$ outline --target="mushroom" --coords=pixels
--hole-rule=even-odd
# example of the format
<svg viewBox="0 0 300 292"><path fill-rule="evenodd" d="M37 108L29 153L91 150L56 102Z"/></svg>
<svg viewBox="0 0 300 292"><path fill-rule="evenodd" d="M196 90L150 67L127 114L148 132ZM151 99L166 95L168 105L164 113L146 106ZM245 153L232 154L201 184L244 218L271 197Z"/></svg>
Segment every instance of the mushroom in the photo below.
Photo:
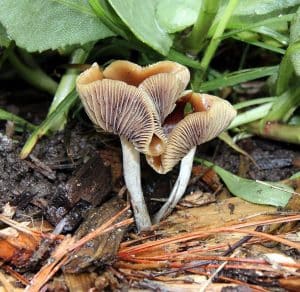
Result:
<svg viewBox="0 0 300 292"><path fill-rule="evenodd" d="M138 230L143 230L151 226L151 222L144 199L141 186L140 169L140 161L139 152L154 155L162 154L165 142L156 121L156 112L153 104L145 92L132 85L129 85L122 81L116 80L106 79L97 64L93 64L91 68L85 71L78 77L76 85L84 107L90 119L98 126L104 130L120 136L122 148L123 156L124 179L129 192Z"/></svg>
<svg viewBox="0 0 300 292"><path fill-rule="evenodd" d="M102 72L99 66L95 63L89 69L85 71L77 77L76 87L87 114L94 124L106 131L119 135L121 141L123 156L124 179L129 192L136 222L137 227L139 231L144 230L151 226L151 221L145 203L142 191L140 168L140 159L139 152L155 157L161 154L164 150L166 142L166 138L162 131L159 114L157 112L155 105L149 95L141 88L135 86L144 81L145 79L158 72L174 72L171 74L185 75L189 77L189 71L183 66L169 61L159 62L155 65L144 68L127 61L115 61ZM175 101L173 97L166 106L170 112L170 103L173 107ZM173 87L169 87L173 94L176 94L176 99L179 95L180 91L174 92ZM176 86L177 79L174 79L172 85ZM165 82L166 77L162 77L161 83ZM180 85L183 89L186 86Z"/></svg>
<svg viewBox="0 0 300 292"><path fill-rule="evenodd" d="M140 172L140 153L145 154L149 165L159 173L165 173L169 171L181 160L181 164L178 178L168 200L154 218L154 222L157 222L169 214L183 194L189 180L196 146L213 138L227 127L235 115L235 111L228 102L210 95L194 93L190 91L183 92L189 81L190 76L187 68L177 63L168 61L162 61L146 67L141 67L133 63L119 60L112 63L102 72L96 63L77 78L77 89L85 109L92 122L106 131L119 135L122 144L124 177L130 196L137 227L139 231L146 229L152 225L145 203L142 190ZM184 109L188 103L193 110L186 115Z"/></svg>
<svg viewBox="0 0 300 292"><path fill-rule="evenodd" d="M187 91L181 97L178 102L178 108L168 117L168 121L163 126L168 134L168 138L165 151L159 156L146 155L148 163L159 173L165 173L169 171L181 160L181 163L178 178L167 201L154 217L154 223L159 222L171 212L183 195L188 184L191 173L194 155L196 150L196 146L206 142L216 137L225 129L226 129L236 114L235 109L225 100L215 96ZM192 111L185 115L184 109L187 104L191 105ZM174 119L173 114L175 117L175 124Z"/></svg>

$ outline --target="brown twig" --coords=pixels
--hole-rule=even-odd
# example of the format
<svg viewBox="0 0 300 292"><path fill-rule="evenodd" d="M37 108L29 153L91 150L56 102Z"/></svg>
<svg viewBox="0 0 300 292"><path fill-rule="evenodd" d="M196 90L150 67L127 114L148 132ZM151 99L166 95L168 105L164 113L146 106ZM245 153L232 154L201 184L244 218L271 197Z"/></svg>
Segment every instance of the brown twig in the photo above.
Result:
<svg viewBox="0 0 300 292"><path fill-rule="evenodd" d="M25 291L30 292L38 292L42 286L44 286L51 278L63 265L67 263L68 259L68 254L81 246L90 240L98 236L115 229L132 223L134 221L132 218L124 220L118 223L114 224L112 223L115 221L125 212L131 207L128 205L109 220L98 228L92 232L88 234L76 242L75 243L75 238L66 237L60 244L51 256L51 262L44 266L34 277L31 281L30 285L26 287Z"/></svg>
<svg viewBox="0 0 300 292"><path fill-rule="evenodd" d="M209 235L221 232L234 232L245 233L257 236L261 238L265 238L269 240L276 241L294 248L300 248L300 245L285 239L283 239L278 236L267 234L260 232L256 232L249 230L241 230L240 228L255 226L266 225L278 223L282 223L296 221L300 220L300 215L294 215L282 218L278 218L261 221L256 221L238 224L228 227L214 228L210 230L203 230L177 235L170 238L166 238L159 240L121 249L118 255L120 257L132 254L136 254L143 251L165 246L165 245L188 241L188 240L197 239L209 236Z"/></svg>
<svg viewBox="0 0 300 292"><path fill-rule="evenodd" d="M26 278L14 270L9 266L5 265L0 266L8 273L16 279L26 286L27 285L30 283Z"/></svg>

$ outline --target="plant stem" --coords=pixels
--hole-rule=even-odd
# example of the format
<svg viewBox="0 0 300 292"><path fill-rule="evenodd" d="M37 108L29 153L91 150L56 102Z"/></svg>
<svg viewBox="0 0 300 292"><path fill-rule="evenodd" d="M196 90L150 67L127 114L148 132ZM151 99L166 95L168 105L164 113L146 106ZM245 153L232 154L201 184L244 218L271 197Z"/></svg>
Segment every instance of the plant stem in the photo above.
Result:
<svg viewBox="0 0 300 292"><path fill-rule="evenodd" d="M286 51L285 55L281 61L278 73L278 77L276 83L276 95L280 95L289 88L289 84L294 73L294 70L293 65L291 59L292 54L299 51L300 47L300 43L295 43L290 45L289 46Z"/></svg>
<svg viewBox="0 0 300 292"><path fill-rule="evenodd" d="M182 64L195 69L201 69L201 64L197 60L193 60L193 59L177 51L173 48L171 48L167 57L168 60L174 61Z"/></svg>
<svg viewBox="0 0 300 292"><path fill-rule="evenodd" d="M8 57L9 51L11 51L13 48L13 46L11 42L8 47L4 49L4 50L0 56L0 71L2 67L2 66Z"/></svg>
<svg viewBox="0 0 300 292"><path fill-rule="evenodd" d="M200 50L203 45L203 42L207 37L208 32L215 17L219 8L219 4L220 0L203 0L199 12L197 19L190 34L184 42L186 47L192 51L192 53L196 55Z"/></svg>
<svg viewBox="0 0 300 292"><path fill-rule="evenodd" d="M221 40L222 35L233 12L235 8L238 3L238 0L230 0L219 23L218 24L215 32L209 44L201 61L201 66L203 71L202 74L202 80L213 57Z"/></svg>
<svg viewBox="0 0 300 292"><path fill-rule="evenodd" d="M57 107L72 90L74 89L76 80L78 74L76 69L68 69L61 79L52 102L52 103L48 112L48 117L54 111L55 111ZM76 49L71 55L70 64L80 64L84 62L87 58L89 54L90 50L92 46L89 46L89 48L85 50L86 49L80 48ZM54 131L58 131L63 129L66 123L68 114L69 108L65 108L65 111L61 112L60 118L57 117L54 123L51 125L50 130Z"/></svg>
<svg viewBox="0 0 300 292"><path fill-rule="evenodd" d="M267 103L247 111L237 115L233 121L231 123L227 129L231 129L260 119L265 117L268 113L272 106L272 101L271 103Z"/></svg>
<svg viewBox="0 0 300 292"><path fill-rule="evenodd" d="M124 38L124 39L128 39L128 32L123 30L124 27L121 26L121 21L119 18L113 19L112 16L107 13L106 12L99 1L100 0L88 0L90 6L91 6L95 13L104 24L112 31L118 35Z"/></svg>
<svg viewBox="0 0 300 292"><path fill-rule="evenodd" d="M265 127L261 127L261 123L259 122L255 122L246 126L246 130L257 135L259 135L263 137L271 139L290 143L300 144L300 126L296 126L292 125L282 124L275 122L268 123L263 126Z"/></svg>
<svg viewBox="0 0 300 292"><path fill-rule="evenodd" d="M56 92L57 87L57 83L39 68L33 69L23 64L12 50L8 50L8 58L10 62L15 68L22 78L32 85L39 89L40 89L49 93L52 95Z"/></svg>
<svg viewBox="0 0 300 292"><path fill-rule="evenodd" d="M61 117L61 112L63 112L71 107L77 99L77 94L75 90L73 90L57 107L36 129L27 140L21 151L20 156L21 159L25 159L30 153L34 147L38 140L40 138L48 132L52 125L56 123L56 119Z"/></svg>
<svg viewBox="0 0 300 292"><path fill-rule="evenodd" d="M264 98L260 98L248 100L238 103L233 105L236 110L238 110L247 107L251 106L256 105L267 103L275 101L275 97L266 97Z"/></svg>
<svg viewBox="0 0 300 292"><path fill-rule="evenodd" d="M287 122L293 113L300 104L300 88L296 87L292 88L291 88L276 98L270 111L266 117L264 118L263 123L279 121L283 122Z"/></svg>

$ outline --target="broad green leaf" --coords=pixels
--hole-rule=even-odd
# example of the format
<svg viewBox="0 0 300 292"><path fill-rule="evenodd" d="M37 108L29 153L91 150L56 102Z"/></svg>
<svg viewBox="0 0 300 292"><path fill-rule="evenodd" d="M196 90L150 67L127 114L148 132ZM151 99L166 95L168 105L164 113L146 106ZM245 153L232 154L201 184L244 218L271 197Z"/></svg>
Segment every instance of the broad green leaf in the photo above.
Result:
<svg viewBox="0 0 300 292"><path fill-rule="evenodd" d="M296 13L293 13L289 14L283 15L280 17L276 16L265 19L255 22L243 25L241 28L234 29L224 34L222 38L224 39L238 34L245 31L249 31L251 30L255 31L257 28L265 26L268 27L272 27L273 29L277 28L279 22L280 23L285 24L293 19Z"/></svg>
<svg viewBox="0 0 300 292"><path fill-rule="evenodd" d="M286 14L295 12L300 4L300 0L244 0L239 2L227 26L229 28L243 28L245 25L254 24L260 21L264 21L274 17L279 18ZM183 29L194 24L197 18L197 14L200 8L202 0L162 0L158 2L157 11L157 16L160 23L167 31L171 33L183 30ZM213 31L215 26L223 16L225 7L227 6L229 0L223 0L220 5L220 9L215 20L212 31ZM276 23L267 26L275 30L287 30L287 21L279 22L281 21L276 21Z"/></svg>
<svg viewBox="0 0 300 292"><path fill-rule="evenodd" d="M95 15L89 6L86 0L0 0L0 21L6 29L8 34L11 39L15 40L18 46L22 47L31 52L36 51L44 51L50 49L55 49L62 48L69 45L82 44L112 36L113 34Z"/></svg>
<svg viewBox="0 0 300 292"><path fill-rule="evenodd" d="M230 26L233 27L239 26L241 24L250 23L254 23L258 21L266 19L270 17L278 16L279 17L284 14L290 13L295 11L300 3L300 0L242 0L244 1L239 1L239 3L230 22ZM220 18L222 14L222 8L220 12ZM224 0L223 2L227 2L229 0Z"/></svg>
<svg viewBox="0 0 300 292"><path fill-rule="evenodd" d="M115 11L122 20L139 40L151 47L162 54L167 55L172 44L172 41L170 37L167 33L159 24L156 18L155 12L156 8L156 1L150 0L147 1L143 0L108 0L111 5Z"/></svg>
<svg viewBox="0 0 300 292"><path fill-rule="evenodd" d="M0 48L1 46L4 47L8 47L10 42L10 40L7 35L6 31L2 24L0 22Z"/></svg>
<svg viewBox="0 0 300 292"><path fill-rule="evenodd" d="M229 190L232 194L245 200L253 203L270 205L278 207L284 207L288 202L291 196L291 192L293 192L293 189L285 185L280 183L268 182L258 182L253 180L242 178L233 174L226 170L207 161L200 159L195 159L196 162L203 163L207 166L212 167L216 172L222 179Z"/></svg>
<svg viewBox="0 0 300 292"><path fill-rule="evenodd" d="M156 12L157 17L159 22L161 26L165 28L167 32L172 33L183 30L183 29L194 24L197 18L198 14L202 1L203 0L161 0L158 4Z"/></svg>

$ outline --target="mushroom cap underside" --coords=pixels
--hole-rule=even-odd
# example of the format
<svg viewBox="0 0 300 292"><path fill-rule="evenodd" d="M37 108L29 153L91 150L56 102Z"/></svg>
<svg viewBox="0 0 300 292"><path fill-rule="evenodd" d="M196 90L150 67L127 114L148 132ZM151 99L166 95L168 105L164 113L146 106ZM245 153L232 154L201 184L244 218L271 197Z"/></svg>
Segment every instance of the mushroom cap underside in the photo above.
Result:
<svg viewBox="0 0 300 292"><path fill-rule="evenodd" d="M80 75L77 80L77 84L87 84L97 80L107 79L123 81L127 84L137 86L145 91L153 101L157 112L160 123L162 124L167 116L171 113L175 106L175 103L180 96L189 81L190 76L187 68L180 64L169 61L161 61L146 67L142 67L134 63L122 60L112 62L103 72L96 62L87 70Z"/></svg>
<svg viewBox="0 0 300 292"><path fill-rule="evenodd" d="M229 102L218 97L206 94L193 93L193 98L197 97L202 100L198 104L198 110L201 108L201 111L197 111L191 113L186 116L178 123L175 126L169 134L165 151L161 156L155 157L147 155L146 157L149 164L153 168L160 173L166 173L172 169L194 146L204 143L214 138L227 128L236 115L236 111Z"/></svg>
<svg viewBox="0 0 300 292"><path fill-rule="evenodd" d="M159 173L165 173L171 170L189 151L193 147L213 139L227 127L235 116L236 112L228 102L220 98L211 95L194 93L189 90L182 94L187 81L183 82L182 76L186 76L185 67L179 64L176 68L173 62L163 61L144 68L127 61L115 61L103 71L96 63L77 78L77 89L87 113L93 122L104 130L124 137L132 143L137 150L147 155L147 162ZM162 126L164 120L172 116L175 103L185 100L192 105L193 112L181 117L171 131L168 134ZM130 85L124 81L105 79L109 77L125 79L135 77L139 74L143 76L135 82L138 87ZM176 74L181 71L181 80ZM162 69L169 72L158 72Z"/></svg>
<svg viewBox="0 0 300 292"><path fill-rule="evenodd" d="M134 86L129 85L122 81L105 79L97 80L87 77L88 73L84 72L84 76L80 75L77 80L77 90L87 114L94 124L100 127L105 131L116 134L130 141L138 151L155 156L159 155L164 151L165 145L165 137L162 131L155 107L149 96L142 90ZM96 77L95 68L91 67L91 74Z"/></svg>

